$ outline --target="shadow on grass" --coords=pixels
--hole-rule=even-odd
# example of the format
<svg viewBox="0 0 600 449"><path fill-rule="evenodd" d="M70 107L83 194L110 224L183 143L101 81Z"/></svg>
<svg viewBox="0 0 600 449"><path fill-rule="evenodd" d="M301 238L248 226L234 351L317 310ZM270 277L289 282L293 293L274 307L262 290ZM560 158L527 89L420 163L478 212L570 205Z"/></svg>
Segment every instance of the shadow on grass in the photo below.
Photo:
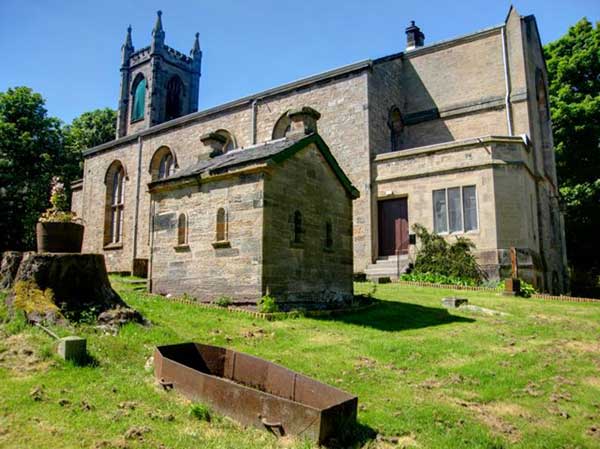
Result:
<svg viewBox="0 0 600 449"><path fill-rule="evenodd" d="M357 422L346 429L344 434L339 438L330 438L328 441L324 442L322 447L329 449L339 449L360 448L377 437L377 431L367 425Z"/></svg>
<svg viewBox="0 0 600 449"><path fill-rule="evenodd" d="M90 367L95 368L100 366L100 362L96 357L89 353L87 353L79 359L68 360L67 362L72 365L78 367Z"/></svg>
<svg viewBox="0 0 600 449"><path fill-rule="evenodd" d="M466 323L471 323L475 321L474 319L449 314L447 309L435 307L429 307L417 304L382 300L377 300L377 304L369 309L358 312L337 315L317 317L314 319L339 321L350 324L371 327L379 330L392 332L413 329L417 329L459 322Z"/></svg>

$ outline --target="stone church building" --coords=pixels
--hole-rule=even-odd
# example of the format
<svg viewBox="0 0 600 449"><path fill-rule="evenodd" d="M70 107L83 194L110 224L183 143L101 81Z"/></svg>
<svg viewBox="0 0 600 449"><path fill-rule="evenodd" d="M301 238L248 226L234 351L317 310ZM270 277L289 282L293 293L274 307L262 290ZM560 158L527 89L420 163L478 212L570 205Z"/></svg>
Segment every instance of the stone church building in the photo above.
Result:
<svg viewBox="0 0 600 449"><path fill-rule="evenodd" d="M417 222L450 239L465 235L475 243L478 260L491 278L505 277L510 271L509 248L517 248L519 275L541 289L557 292L567 289L566 256L562 216L560 211L547 91L547 74L535 17L519 15L513 7L502 24L449 40L425 45L425 36L413 22L406 30L406 50L391 55L359 62L260 92L213 108L197 111L202 54L197 34L189 57L167 46L159 12L150 46L134 50L130 28L122 48L121 85L116 140L85 151L83 180L73 184L73 210L86 221L84 250L105 253L109 271L150 273L157 290L170 290L169 281L201 270L206 283L230 282L236 271L227 272L228 279L217 275L232 264L249 264L268 271L278 257L288 263L291 255L282 253L272 260L243 246L270 246L269 237L294 242L294 213L287 209L272 223L253 219L249 208L236 232L255 236L235 249L233 222L223 236L237 206L261 209L287 207L282 191L292 203L307 194L305 187L322 175L328 184L343 186L345 197L351 199L353 272L395 277L415 256L411 225ZM273 152L283 140L294 146L294 116L305 125L319 115L318 135L312 130L303 139L316 139L281 165L280 179L275 174L279 163L258 158L273 171L257 178L250 163L232 178L216 179L224 173L211 167L230 158L253 159L252 152ZM321 198L310 207L327 223L333 202ZM264 274L246 278L249 296L266 288ZM347 225L333 224L329 231L334 241L343 240ZM188 229L181 248L171 243L178 228ZM203 239L216 245L200 250L193 239ZM216 186L230 192L226 208ZM322 257L346 259L334 248ZM321 249L328 237L317 231ZM305 165L298 175L287 166ZM214 196L198 194L215 188ZM309 169L313 156L321 162ZM208 231L211 225L223 239Z"/></svg>

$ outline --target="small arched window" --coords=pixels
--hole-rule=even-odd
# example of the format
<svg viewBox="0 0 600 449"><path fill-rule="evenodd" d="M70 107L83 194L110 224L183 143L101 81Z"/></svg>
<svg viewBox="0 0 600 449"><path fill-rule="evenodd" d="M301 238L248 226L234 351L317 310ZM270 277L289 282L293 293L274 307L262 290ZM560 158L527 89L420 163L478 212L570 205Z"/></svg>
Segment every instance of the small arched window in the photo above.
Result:
<svg viewBox="0 0 600 449"><path fill-rule="evenodd" d="M389 113L388 125L390 129L390 145L391 151L396 151L400 150L403 142L404 123L400 111L396 106Z"/></svg>
<svg viewBox="0 0 600 449"><path fill-rule="evenodd" d="M227 240L227 216L226 212L224 208L219 208L217 212L216 229L216 242L222 242Z"/></svg>
<svg viewBox="0 0 600 449"><path fill-rule="evenodd" d="M144 118L145 107L146 87L146 81L144 77L140 74L135 80L132 91L132 111L131 120L134 121L140 120Z"/></svg>
<svg viewBox="0 0 600 449"><path fill-rule="evenodd" d="M170 120L178 117L182 115L182 106L183 102L182 100L184 87L182 82L179 76L175 75L171 77L167 84L166 108L165 115L165 119Z"/></svg>
<svg viewBox="0 0 600 449"><path fill-rule="evenodd" d="M278 120L275 125L273 130L272 137L273 140L282 138L286 136L289 131L291 127L291 121L287 114L289 114L287 110Z"/></svg>
<svg viewBox="0 0 600 449"><path fill-rule="evenodd" d="M302 243L303 226L302 219L302 215L300 211L295 211L293 218L293 225L294 237L293 239L294 243Z"/></svg>
<svg viewBox="0 0 600 449"><path fill-rule="evenodd" d="M168 146L162 146L153 155L150 165L150 172L152 181L154 181L166 178L175 173L176 163L174 155Z"/></svg>
<svg viewBox="0 0 600 449"><path fill-rule="evenodd" d="M333 246L333 229L331 221L327 221L326 223L325 230L325 248L330 250Z"/></svg>
<svg viewBox="0 0 600 449"><path fill-rule="evenodd" d="M183 213L181 213L178 218L177 231L177 245L187 245L187 233L188 229L187 216Z"/></svg>
<svg viewBox="0 0 600 449"><path fill-rule="evenodd" d="M117 244L122 242L123 221L124 201L124 191L125 171L123 165L118 161L114 161L107 171L105 179L106 187L105 214L104 241L104 245Z"/></svg>
<svg viewBox="0 0 600 449"><path fill-rule="evenodd" d="M536 95L538 110L540 115L540 119L543 123L547 122L550 118L549 111L549 107L545 83L541 70L537 69L536 74Z"/></svg>

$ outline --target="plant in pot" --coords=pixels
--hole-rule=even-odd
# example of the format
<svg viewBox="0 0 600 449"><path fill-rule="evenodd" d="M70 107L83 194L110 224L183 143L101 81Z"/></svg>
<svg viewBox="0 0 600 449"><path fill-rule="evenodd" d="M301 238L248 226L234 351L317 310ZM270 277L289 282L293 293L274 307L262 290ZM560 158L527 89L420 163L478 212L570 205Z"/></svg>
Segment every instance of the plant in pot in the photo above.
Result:
<svg viewBox="0 0 600 449"><path fill-rule="evenodd" d="M64 185L58 177L53 177L50 199L51 207L46 210L40 217L36 227L37 247L39 252L70 253L80 253L82 245L84 227L80 219L76 218L76 214L68 209L68 200Z"/></svg>

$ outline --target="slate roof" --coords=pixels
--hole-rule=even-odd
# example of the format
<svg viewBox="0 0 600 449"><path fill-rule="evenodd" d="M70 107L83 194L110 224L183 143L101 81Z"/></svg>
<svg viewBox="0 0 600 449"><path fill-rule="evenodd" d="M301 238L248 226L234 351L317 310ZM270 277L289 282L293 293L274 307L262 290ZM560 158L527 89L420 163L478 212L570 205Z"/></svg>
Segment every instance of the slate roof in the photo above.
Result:
<svg viewBox="0 0 600 449"><path fill-rule="evenodd" d="M351 196L355 198L359 196L358 190L353 186L334 158L326 144L318 134L314 133L309 135L295 135L245 148L232 150L224 154L207 160L203 160L183 169L179 170L174 174L166 178L149 183L150 187L173 183L183 179L196 177L204 174L213 175L225 173L231 170L258 163L270 161L281 162L313 142L323 155L340 181L348 191Z"/></svg>

